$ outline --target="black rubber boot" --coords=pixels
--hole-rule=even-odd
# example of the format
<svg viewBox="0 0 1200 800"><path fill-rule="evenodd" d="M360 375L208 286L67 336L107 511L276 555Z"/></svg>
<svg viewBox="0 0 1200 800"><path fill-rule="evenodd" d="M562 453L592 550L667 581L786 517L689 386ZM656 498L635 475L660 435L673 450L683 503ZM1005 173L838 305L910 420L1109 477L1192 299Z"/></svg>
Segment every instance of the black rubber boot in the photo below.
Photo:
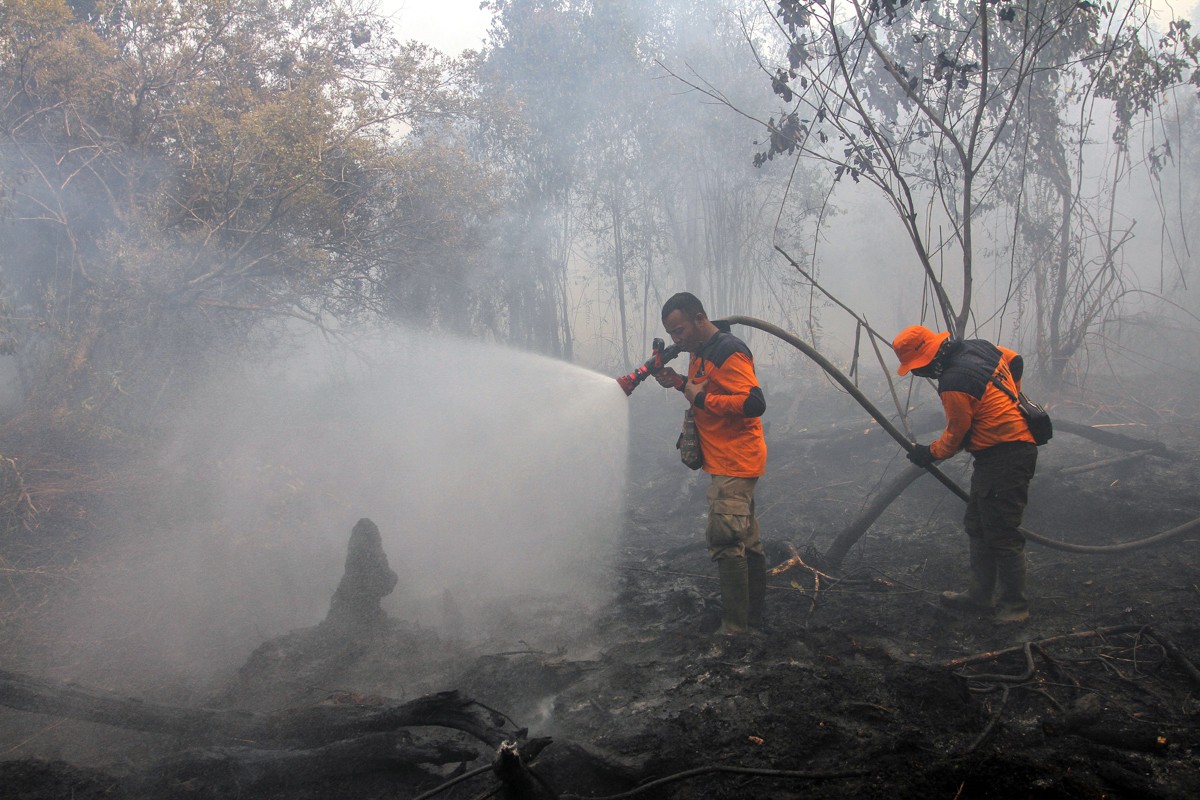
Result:
<svg viewBox="0 0 1200 800"><path fill-rule="evenodd" d="M1015 555L1007 555L997 559L997 571L999 582L999 595L995 618L996 622L1002 624L1012 624L1025 622L1030 617L1028 601L1025 593L1026 585L1026 560L1023 552Z"/></svg>
<svg viewBox="0 0 1200 800"><path fill-rule="evenodd" d="M766 587L766 560L764 554L747 551L745 557L747 567L748 589L748 610L747 619L749 627L760 631L764 630L764 614Z"/></svg>
<svg viewBox="0 0 1200 800"><path fill-rule="evenodd" d="M722 624L716 633L724 635L745 635L748 631L748 617L749 595L747 562L744 557L718 559L719 580L722 599Z"/></svg>
<svg viewBox="0 0 1200 800"><path fill-rule="evenodd" d="M976 612L988 611L992 609L997 576L997 562L995 557L987 546L982 542L972 538L969 543L969 564L971 574L968 589L963 592L945 591L940 596L940 600L943 605L957 610Z"/></svg>

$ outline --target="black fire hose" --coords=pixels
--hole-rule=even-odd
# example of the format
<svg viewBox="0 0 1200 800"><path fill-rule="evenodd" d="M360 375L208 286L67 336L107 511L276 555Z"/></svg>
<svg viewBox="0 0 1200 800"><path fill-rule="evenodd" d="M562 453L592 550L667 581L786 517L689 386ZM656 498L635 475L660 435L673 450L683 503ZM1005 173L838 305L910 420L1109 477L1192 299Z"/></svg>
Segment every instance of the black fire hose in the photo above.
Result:
<svg viewBox="0 0 1200 800"><path fill-rule="evenodd" d="M742 324L771 334L794 346L822 368L843 388L907 451L911 452L914 446L866 396L835 366L810 345L798 337L772 324L755 318L742 316L730 316L724 320L731 324ZM1104 554L1128 551L1157 544L1200 529L1200 517L1167 531L1142 539L1111 545L1083 545L1059 541L1047 538L1022 527L1017 530L1028 540L1052 549L1077 553ZM969 499L968 493L931 463L926 469L944 485L965 502Z"/></svg>

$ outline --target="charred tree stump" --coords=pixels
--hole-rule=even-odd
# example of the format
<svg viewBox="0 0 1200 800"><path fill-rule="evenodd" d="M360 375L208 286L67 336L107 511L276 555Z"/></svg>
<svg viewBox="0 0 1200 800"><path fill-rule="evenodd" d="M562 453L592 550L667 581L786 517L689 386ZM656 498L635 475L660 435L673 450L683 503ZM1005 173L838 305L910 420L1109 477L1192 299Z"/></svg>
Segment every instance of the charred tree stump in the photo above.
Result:
<svg viewBox="0 0 1200 800"><path fill-rule="evenodd" d="M392 592L398 580L396 573L390 569L378 527L370 519L362 518L353 528L349 540L344 574L332 598L330 609L321 626L354 630L379 624L386 620L386 615L379 604L382 599Z"/></svg>
<svg viewBox="0 0 1200 800"><path fill-rule="evenodd" d="M266 708L265 698L270 697L273 707L319 701L315 693L325 694L315 687L345 685L347 674L364 654L373 650L382 638L394 638L398 629L381 607L381 600L392 592L398 581L396 574L389 566L378 527L369 519L363 518L356 523L349 536L343 574L333 595L325 618L315 625L290 631L285 635L263 642L249 656L239 669L237 683L229 685L213 702L227 706ZM308 698L278 697L280 684L311 687Z"/></svg>

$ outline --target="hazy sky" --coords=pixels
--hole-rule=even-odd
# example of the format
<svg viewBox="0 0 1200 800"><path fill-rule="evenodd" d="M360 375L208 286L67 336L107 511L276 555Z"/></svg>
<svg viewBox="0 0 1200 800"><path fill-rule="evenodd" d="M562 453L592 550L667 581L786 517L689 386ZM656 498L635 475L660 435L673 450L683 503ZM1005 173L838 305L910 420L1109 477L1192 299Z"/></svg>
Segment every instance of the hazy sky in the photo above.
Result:
<svg viewBox="0 0 1200 800"><path fill-rule="evenodd" d="M491 17L490 13L479 9L480 0L379 0L380 13L394 16L397 35L401 40L415 39L431 45L448 54L456 54L467 48L478 48L485 36Z"/></svg>
<svg viewBox="0 0 1200 800"><path fill-rule="evenodd" d="M395 17L397 35L403 40L414 39L427 43L448 54L456 54L467 48L478 48L485 36L490 22L491 13L480 9L480 0L378 0L381 13ZM1153 7L1159 16L1188 17L1194 21L1200 15L1200 4L1186 0L1179 2L1167 2L1156 0Z"/></svg>

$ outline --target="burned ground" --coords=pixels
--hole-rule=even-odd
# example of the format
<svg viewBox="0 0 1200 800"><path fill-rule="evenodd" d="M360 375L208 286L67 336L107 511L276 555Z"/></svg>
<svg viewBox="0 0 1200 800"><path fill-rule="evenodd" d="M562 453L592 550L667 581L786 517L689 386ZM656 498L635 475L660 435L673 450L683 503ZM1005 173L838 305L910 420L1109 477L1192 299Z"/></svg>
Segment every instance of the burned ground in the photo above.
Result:
<svg viewBox="0 0 1200 800"><path fill-rule="evenodd" d="M180 704L262 712L333 705L377 706L452 689L503 716L502 728L524 729L522 742L544 746L531 768L558 795L684 798L895 797L1182 798L1200 796L1200 701L1197 533L1128 552L1092 556L1029 546L1033 618L1008 629L940 609L935 596L963 579L966 545L960 526L961 503L930 478L921 478L861 537L836 569L822 560L830 544L893 473L908 468L898 449L848 401L816 395L772 420L770 465L757 496L771 566L787 567L771 577L767 635L737 641L712 637L719 613L715 573L702 544L705 479L672 458L669 437L676 409L665 404L636 406L629 503L619 552L608 567L614 595L599 617L574 608L580 598L517 597L490 610L491 641L466 643L403 620L391 619L367 639L331 639L317 627L265 642L232 679ZM1087 440L1061 433L1042 451L1025 526L1047 538L1107 545L1146 537L1200 516L1195 487L1200 458L1195 409L1180 401L1152 411L1133 403L1061 402L1057 415L1169 445L1169 457L1147 455L1072 473L1120 453ZM458 773L488 765L495 748L440 727L413 728L409 744L449 742L478 754L464 764L409 766L371 762L300 782L261 778L232 750L186 781L162 766L196 751L195 742L138 734L103 733L100 725L65 722L62 728L112 737L103 766L23 757L0 764L5 789L25 797L220 797L315 798L410 797L433 792ZM486 771L429 796L456 798L486 797L496 780ZM3 718L11 748L22 730L48 725L39 715L8 712ZM946 472L964 484L970 464L963 458L947 463Z"/></svg>

